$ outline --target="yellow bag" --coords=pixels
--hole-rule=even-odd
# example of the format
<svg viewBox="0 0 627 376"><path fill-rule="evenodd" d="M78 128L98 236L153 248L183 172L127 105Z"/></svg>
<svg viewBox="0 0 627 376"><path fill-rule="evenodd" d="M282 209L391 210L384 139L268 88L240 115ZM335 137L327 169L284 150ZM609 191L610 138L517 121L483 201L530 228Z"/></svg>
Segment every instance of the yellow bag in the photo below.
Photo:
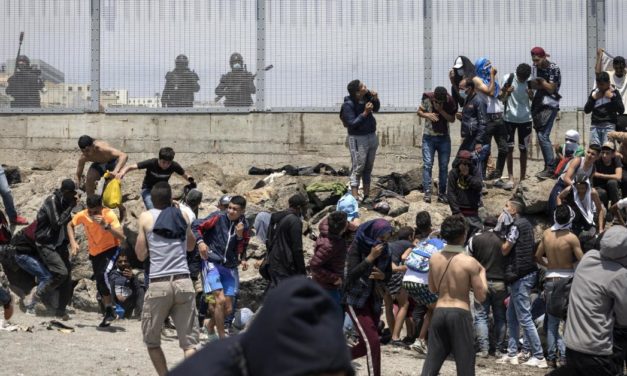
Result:
<svg viewBox="0 0 627 376"><path fill-rule="evenodd" d="M118 178L114 178L108 180L104 189L102 197L103 206L113 209L118 207L122 202L122 197L121 182ZM107 180L109 175L107 171L104 176Z"/></svg>

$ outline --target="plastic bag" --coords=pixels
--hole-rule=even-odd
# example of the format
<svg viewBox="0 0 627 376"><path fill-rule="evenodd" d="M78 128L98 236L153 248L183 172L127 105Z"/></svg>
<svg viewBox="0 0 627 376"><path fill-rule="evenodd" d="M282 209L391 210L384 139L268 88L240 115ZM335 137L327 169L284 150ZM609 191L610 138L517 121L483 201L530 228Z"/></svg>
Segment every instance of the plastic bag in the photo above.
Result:
<svg viewBox="0 0 627 376"><path fill-rule="evenodd" d="M112 178L114 179L109 179L104 189L102 197L103 206L113 209L118 207L122 202L122 198L121 181L116 178ZM105 175L105 179L109 178L108 177L108 171Z"/></svg>

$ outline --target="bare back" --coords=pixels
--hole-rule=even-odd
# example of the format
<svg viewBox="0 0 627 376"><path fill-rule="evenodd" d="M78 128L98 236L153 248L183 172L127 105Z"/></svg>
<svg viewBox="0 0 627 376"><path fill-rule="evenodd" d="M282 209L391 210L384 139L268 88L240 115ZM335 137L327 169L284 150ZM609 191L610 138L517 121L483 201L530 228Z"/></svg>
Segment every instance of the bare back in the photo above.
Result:
<svg viewBox="0 0 627 376"><path fill-rule="evenodd" d="M570 270L574 269L574 263L583 256L579 240L576 235L567 230L553 231L550 228L544 231L543 241L545 254L547 259L547 269L551 270L556 269L566 269Z"/></svg>
<svg viewBox="0 0 627 376"><path fill-rule="evenodd" d="M456 253L443 251L432 255L430 262L429 281L430 290L438 293L439 298L436 304L436 308L452 307L469 310L469 293L471 289L476 290L481 290L482 284L480 281L482 266L473 258L461 253ZM477 291L481 296L481 291ZM485 271L483 277L485 280Z"/></svg>
<svg viewBox="0 0 627 376"><path fill-rule="evenodd" d="M117 150L110 146L107 142L100 140L94 140L94 147L92 151L88 153L82 153L86 161L94 162L99 163L106 163L114 159L118 156L116 152Z"/></svg>

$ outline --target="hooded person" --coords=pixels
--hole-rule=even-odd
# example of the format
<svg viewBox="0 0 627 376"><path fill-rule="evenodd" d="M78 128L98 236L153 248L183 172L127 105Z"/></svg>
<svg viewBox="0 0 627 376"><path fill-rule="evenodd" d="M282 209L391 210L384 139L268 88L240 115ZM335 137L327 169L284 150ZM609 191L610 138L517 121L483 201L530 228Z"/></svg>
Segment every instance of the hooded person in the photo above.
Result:
<svg viewBox="0 0 627 376"><path fill-rule="evenodd" d="M318 284L301 276L296 276L269 292L261 309L245 331L238 335L210 343L195 355L170 372L172 376L213 374L218 375L243 376L304 376L331 373L341 375L354 375L342 329L342 321L337 312L336 304Z"/></svg>
<svg viewBox="0 0 627 376"><path fill-rule="evenodd" d="M477 231L483 228L482 222L479 217L478 210L481 203L481 193L483 185L481 175L478 173L476 164L472 157L472 153L466 150L461 150L458 154L448 175L447 188L447 195L448 201L452 214L462 214L467 220L471 227L468 232L469 237Z"/></svg>
<svg viewBox="0 0 627 376"><path fill-rule="evenodd" d="M612 355L616 340L612 333L618 328L627 328L627 246L627 229L621 226L613 226L605 232L600 242L600 250L590 250L583 256L576 269L571 288L564 334L566 349L567 366L553 371L551 375L618 375L622 373L622 359L613 359Z"/></svg>
<svg viewBox="0 0 627 376"><path fill-rule="evenodd" d="M595 226L596 224L595 217L598 217L598 232L603 232L605 225L605 208L600 199L598 192L591 186L590 181L587 175L583 173L576 173L573 185L568 187L558 195L557 205L566 204L571 207L575 213L575 217L572 223L572 230L576 235L580 235L584 231L589 232L593 235L597 232Z"/></svg>
<svg viewBox="0 0 627 376"><path fill-rule="evenodd" d="M382 307L383 286L380 282L386 282L390 280L392 274L391 257L387 243L392 233L392 227L389 222L383 219L376 219L364 223L358 229L355 238L348 251L345 272L344 290L342 300L347 306L347 311L357 330L359 337L359 342L351 348L351 355L353 359L367 355L368 374L372 376L379 376L381 367L380 341L378 330L378 325Z"/></svg>
<svg viewBox="0 0 627 376"><path fill-rule="evenodd" d="M475 76L475 66L468 57L460 55L455 60L452 68L449 73L449 78L451 82L451 92L452 96L455 101L460 107L464 105L465 100L459 93L459 87L462 80L466 78L471 78Z"/></svg>

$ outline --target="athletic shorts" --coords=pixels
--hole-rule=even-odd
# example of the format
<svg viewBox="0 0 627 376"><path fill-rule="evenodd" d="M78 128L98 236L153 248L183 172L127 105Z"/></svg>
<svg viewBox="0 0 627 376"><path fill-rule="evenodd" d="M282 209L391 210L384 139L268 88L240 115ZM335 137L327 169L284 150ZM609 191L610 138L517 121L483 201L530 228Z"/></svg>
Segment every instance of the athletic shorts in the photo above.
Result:
<svg viewBox="0 0 627 376"><path fill-rule="evenodd" d="M206 293L222 289L225 296L234 297L238 295L239 291L239 275L237 267L233 268L228 268L220 264L214 264L203 261L203 273L205 272L205 263L213 265L213 269L206 268L208 272L204 278L203 276L203 288Z"/></svg>
<svg viewBox="0 0 627 376"><path fill-rule="evenodd" d="M427 306L436 303L438 298L438 295L431 292L427 284L404 281L402 286L415 301L419 305L423 305Z"/></svg>
<svg viewBox="0 0 627 376"><path fill-rule="evenodd" d="M509 132L508 137L507 143L509 148L513 148L515 145L515 134L518 130L518 149L522 151L526 151L529 147L532 130L532 122L520 123L516 123L504 122Z"/></svg>
<svg viewBox="0 0 627 376"><path fill-rule="evenodd" d="M89 168L94 170L98 172L100 177L102 177L106 171L113 171L117 165L118 159L119 158L115 158L105 163L99 163L93 162L90 166Z"/></svg>
<svg viewBox="0 0 627 376"><path fill-rule="evenodd" d="M212 293L218 290L222 290L223 288L218 270L214 264L205 260L202 260L202 272L203 292L206 294Z"/></svg>

